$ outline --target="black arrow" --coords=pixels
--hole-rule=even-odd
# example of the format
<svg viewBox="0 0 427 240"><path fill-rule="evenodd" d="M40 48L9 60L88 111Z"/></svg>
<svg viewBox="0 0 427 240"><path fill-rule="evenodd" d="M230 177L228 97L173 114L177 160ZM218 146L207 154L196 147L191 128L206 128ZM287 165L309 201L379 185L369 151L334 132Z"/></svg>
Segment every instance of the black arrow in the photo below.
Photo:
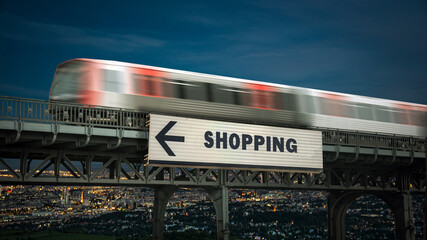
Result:
<svg viewBox="0 0 427 240"><path fill-rule="evenodd" d="M165 134L178 122L174 121L170 121L155 137L159 143L168 154L170 156L176 156L174 153L166 143L166 141L184 142L185 139L184 136L170 136Z"/></svg>

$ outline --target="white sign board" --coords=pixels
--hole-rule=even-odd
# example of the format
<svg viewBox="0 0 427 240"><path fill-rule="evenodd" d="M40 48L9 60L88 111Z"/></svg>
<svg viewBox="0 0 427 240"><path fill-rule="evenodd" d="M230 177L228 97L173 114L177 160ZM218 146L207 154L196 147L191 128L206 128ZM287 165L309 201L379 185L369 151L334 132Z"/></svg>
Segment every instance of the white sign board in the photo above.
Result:
<svg viewBox="0 0 427 240"><path fill-rule="evenodd" d="M289 171L296 171L319 172L323 169L322 146L322 136L320 131L306 130L224 122L150 114L148 165L155 165L230 168Z"/></svg>

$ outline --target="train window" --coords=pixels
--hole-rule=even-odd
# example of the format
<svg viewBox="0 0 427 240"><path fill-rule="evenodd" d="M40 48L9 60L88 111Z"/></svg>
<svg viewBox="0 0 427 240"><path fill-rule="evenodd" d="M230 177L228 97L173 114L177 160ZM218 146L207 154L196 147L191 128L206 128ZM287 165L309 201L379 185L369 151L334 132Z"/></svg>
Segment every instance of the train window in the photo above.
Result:
<svg viewBox="0 0 427 240"><path fill-rule="evenodd" d="M211 102L214 102L230 104L241 105L242 103L242 94L245 92L236 88L230 88L225 86L214 84L209 83L205 83L204 85L205 87L205 91L206 95L204 100Z"/></svg>
<svg viewBox="0 0 427 240"><path fill-rule="evenodd" d="M333 99L320 97L319 99L320 109L321 113L324 114L333 116L348 117L355 117L354 115L353 106L346 104L346 101L339 99Z"/></svg>
<svg viewBox="0 0 427 240"><path fill-rule="evenodd" d="M212 102L213 102L212 86L212 84L210 83L205 83L206 99L207 101Z"/></svg>
<svg viewBox="0 0 427 240"><path fill-rule="evenodd" d="M398 107L393 109L393 115L395 119L396 123L407 124L419 126L426 126L427 122L427 113L423 108L419 108L407 105L400 105L396 106Z"/></svg>
<svg viewBox="0 0 427 240"><path fill-rule="evenodd" d="M315 106L317 98L317 97L312 96L308 95L303 95L302 98L302 100L304 112L311 113L315 113L317 112L316 105Z"/></svg>
<svg viewBox="0 0 427 240"><path fill-rule="evenodd" d="M340 104L343 108L344 109L343 111L344 117L355 118L356 118L356 112L355 112L357 107L350 102L346 101L341 101Z"/></svg>
<svg viewBox="0 0 427 240"><path fill-rule="evenodd" d="M162 89L162 96L171 98L175 97L174 94L175 83L174 85L173 82L167 79L161 78L160 81L161 81Z"/></svg>
<svg viewBox="0 0 427 240"><path fill-rule="evenodd" d="M187 99L204 101L206 98L205 93L202 88L203 84L198 82L192 82L180 80L166 80L165 83L171 85L172 85L173 95L174 97L183 99ZM170 87L167 87L164 92L167 94L167 89Z"/></svg>
<svg viewBox="0 0 427 240"><path fill-rule="evenodd" d="M232 91L226 87L221 85L214 84L212 85L213 91L213 98L214 102L230 104L234 104L234 96Z"/></svg>
<svg viewBox="0 0 427 240"><path fill-rule="evenodd" d="M282 109L284 108L283 99L283 93L279 92L274 92L272 93L273 97L272 102L273 100L274 109Z"/></svg>
<svg viewBox="0 0 427 240"><path fill-rule="evenodd" d="M423 112L411 110L407 111L409 112L410 120L412 125L421 126L422 126L426 124L425 119L423 119Z"/></svg>
<svg viewBox="0 0 427 240"><path fill-rule="evenodd" d="M419 114L420 114L420 118L418 119L420 119L419 126L427 127L427 111L420 111Z"/></svg>
<svg viewBox="0 0 427 240"><path fill-rule="evenodd" d="M124 73L120 71L113 70L109 70L105 69L104 71L105 87L105 91L116 92L124 92L124 85L125 87L124 80Z"/></svg>
<svg viewBox="0 0 427 240"><path fill-rule="evenodd" d="M229 88L223 87L225 88L219 88L219 90L229 92L228 94L229 97L231 93L231 98L229 103L236 105L240 105L242 104L241 95L242 91L236 88Z"/></svg>
<svg viewBox="0 0 427 240"><path fill-rule="evenodd" d="M199 82L187 82L186 86L185 84L184 86L186 94L187 99L205 101L206 99L206 97L202 88L203 84Z"/></svg>
<svg viewBox="0 0 427 240"><path fill-rule="evenodd" d="M360 119L369 120L373 120L372 105L366 104L358 104L357 106L357 110L358 118Z"/></svg>
<svg viewBox="0 0 427 240"><path fill-rule="evenodd" d="M245 106L252 106L251 103L252 105L252 100L251 93L249 89L241 89L240 98L241 100L241 104Z"/></svg>
<svg viewBox="0 0 427 240"><path fill-rule="evenodd" d="M297 99L295 94L287 93L282 93L281 96L282 94L283 107L279 109L282 109L290 111L296 111L297 109Z"/></svg>
<svg viewBox="0 0 427 240"><path fill-rule="evenodd" d="M408 117L408 115L407 110L401 109L395 109L397 108L391 110L393 111L391 111L393 118L393 122L401 124L409 124Z"/></svg>
<svg viewBox="0 0 427 240"><path fill-rule="evenodd" d="M339 112L337 108L339 108L338 107L335 101L325 98L319 98L319 102L320 108L322 114L335 116L337 112L338 113Z"/></svg>
<svg viewBox="0 0 427 240"><path fill-rule="evenodd" d="M242 105L241 94L242 91L237 89L238 88L233 88L233 96L234 104L237 105Z"/></svg>
<svg viewBox="0 0 427 240"><path fill-rule="evenodd" d="M174 84L174 95L176 98L187 99L187 95L185 90L185 82L181 80L174 80L170 83Z"/></svg>
<svg viewBox="0 0 427 240"><path fill-rule="evenodd" d="M427 111L420 111L420 116L421 114L420 120L420 124L419 126L427 127Z"/></svg>
<svg viewBox="0 0 427 240"><path fill-rule="evenodd" d="M53 87L52 88L52 95L53 95L76 94L78 90L79 82L81 75L81 71L82 63L74 61L72 61L61 65L57 70L55 74Z"/></svg>
<svg viewBox="0 0 427 240"><path fill-rule="evenodd" d="M376 106L375 109L376 119L377 121L386 122L390 122L392 121L390 111L391 110L385 107L380 106Z"/></svg>

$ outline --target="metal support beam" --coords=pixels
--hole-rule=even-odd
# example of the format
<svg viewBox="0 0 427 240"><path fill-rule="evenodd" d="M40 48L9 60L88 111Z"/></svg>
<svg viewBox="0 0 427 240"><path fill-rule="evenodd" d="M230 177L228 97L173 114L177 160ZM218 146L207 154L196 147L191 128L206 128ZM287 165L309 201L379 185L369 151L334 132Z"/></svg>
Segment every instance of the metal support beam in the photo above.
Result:
<svg viewBox="0 0 427 240"><path fill-rule="evenodd" d="M154 195L153 224L153 239L156 240L162 240L163 238L164 224L166 207L169 200L174 193L179 188L175 186L163 186L158 188L154 188Z"/></svg>
<svg viewBox="0 0 427 240"><path fill-rule="evenodd" d="M415 234L414 229L415 229L413 216L412 209L412 199L411 195L407 192L403 193L389 194L387 195L395 195L393 196L389 196L387 202L393 210L395 218L396 229L395 231L396 235L396 239L409 240L415 240Z"/></svg>
<svg viewBox="0 0 427 240"><path fill-rule="evenodd" d="M14 128L16 132L16 135L14 139L10 134L6 136L5 140L6 144L12 144L18 142L21 136L22 128L23 130L23 125L24 123L20 120L18 121L14 121Z"/></svg>
<svg viewBox="0 0 427 240"><path fill-rule="evenodd" d="M76 148L80 148L85 147L89 144L93 130L94 129L90 126L86 126L84 130L85 131L86 139L83 143L80 142L80 138L78 137L76 141Z"/></svg>
<svg viewBox="0 0 427 240"><path fill-rule="evenodd" d="M370 192L385 201L394 213L396 227L395 231L396 239L409 240L415 240L413 215L412 210L412 198L409 192L400 192L396 193L388 192ZM330 191L328 194L328 240L336 240L345 239L345 215L346 211L353 201L367 192L355 191Z"/></svg>
<svg viewBox="0 0 427 240"><path fill-rule="evenodd" d="M20 175L19 175L3 160L0 156L0 163L2 163L5 168L6 166L6 170L7 168L16 178L20 178Z"/></svg>
<svg viewBox="0 0 427 240"><path fill-rule="evenodd" d="M205 188L205 189L212 201L214 205L216 211L217 227L217 239L220 240L228 240L229 238L229 220L228 197L228 188L226 187L221 187L219 188Z"/></svg>
<svg viewBox="0 0 427 240"><path fill-rule="evenodd" d="M426 153L425 166L425 175L424 184L426 185L425 188L424 208L423 219L424 224L424 228L423 232L424 240L427 240L427 155ZM425 146L425 151L427 151L427 139L426 137Z"/></svg>
<svg viewBox="0 0 427 240"><path fill-rule="evenodd" d="M23 181L25 180L25 176L27 173L28 172L27 163L28 152L25 150L24 150L21 156L20 161L20 169L21 177L21 181Z"/></svg>
<svg viewBox="0 0 427 240"><path fill-rule="evenodd" d="M54 144L56 141L59 130L57 129L59 129L59 125L57 124L52 123L51 126L52 132L53 136L52 134L52 138L49 142L46 137L47 136L43 136L42 139L42 146L48 146Z"/></svg>
<svg viewBox="0 0 427 240"><path fill-rule="evenodd" d="M346 211L350 205L357 197L361 195L361 193L348 192L340 191L330 191L327 196L328 212L328 240L338 240L345 239L345 215Z"/></svg>

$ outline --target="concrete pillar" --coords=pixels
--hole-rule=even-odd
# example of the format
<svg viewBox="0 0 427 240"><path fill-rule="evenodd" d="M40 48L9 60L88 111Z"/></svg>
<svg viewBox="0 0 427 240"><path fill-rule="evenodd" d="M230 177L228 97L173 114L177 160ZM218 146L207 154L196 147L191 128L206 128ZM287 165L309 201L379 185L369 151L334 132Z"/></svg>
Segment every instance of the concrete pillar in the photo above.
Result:
<svg viewBox="0 0 427 240"><path fill-rule="evenodd" d="M228 197L228 188L224 187L219 187L221 188L205 188L205 189L212 201L214 205L216 211L217 227L217 239L220 240L228 240L229 238L229 220Z"/></svg>
<svg viewBox="0 0 427 240"><path fill-rule="evenodd" d="M173 186L161 186L163 187L154 188L155 194L154 192L154 196L153 223L153 239L156 240L162 240L163 238L164 224L166 207L169 200L174 193L178 188L179 187Z"/></svg>

